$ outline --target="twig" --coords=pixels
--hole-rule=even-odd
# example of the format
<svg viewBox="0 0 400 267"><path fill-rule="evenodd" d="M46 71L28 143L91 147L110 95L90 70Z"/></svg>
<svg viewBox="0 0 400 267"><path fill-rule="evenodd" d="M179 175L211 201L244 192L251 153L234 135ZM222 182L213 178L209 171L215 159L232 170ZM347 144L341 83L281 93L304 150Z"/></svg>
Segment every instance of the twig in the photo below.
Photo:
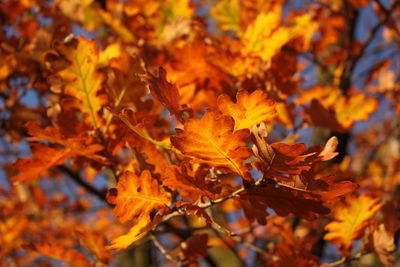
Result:
<svg viewBox="0 0 400 267"><path fill-rule="evenodd" d="M165 258L173 263L177 266L184 266L174 258L165 248L157 239L155 235L154 237L154 234L150 234L150 239L152 240L154 244L160 251L165 257Z"/></svg>
<svg viewBox="0 0 400 267"><path fill-rule="evenodd" d="M334 267L344 263L349 263L356 260L359 260L364 254L360 252L361 253L358 253L352 257L347 258L347 257L344 256L340 259L336 261L331 263L325 264L325 266L330 267Z"/></svg>
<svg viewBox="0 0 400 267"><path fill-rule="evenodd" d="M83 187L89 192L108 204L108 203L106 200L106 195L105 193L100 191L82 179L78 173L74 172L67 167L63 165L59 166L57 166L58 169L64 172L74 181L78 184Z"/></svg>

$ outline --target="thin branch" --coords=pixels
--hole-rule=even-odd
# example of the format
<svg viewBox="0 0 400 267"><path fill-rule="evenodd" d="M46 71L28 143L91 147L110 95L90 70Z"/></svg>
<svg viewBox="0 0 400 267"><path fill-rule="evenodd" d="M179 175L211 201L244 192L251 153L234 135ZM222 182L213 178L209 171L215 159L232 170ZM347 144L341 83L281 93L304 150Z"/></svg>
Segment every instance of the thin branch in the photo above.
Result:
<svg viewBox="0 0 400 267"><path fill-rule="evenodd" d="M150 234L150 238L153 242L155 246L156 246L165 257L167 260L171 261L174 265L179 266L184 266L174 258L166 249L163 245L159 242L154 234Z"/></svg>
<svg viewBox="0 0 400 267"><path fill-rule="evenodd" d="M108 204L108 203L106 200L106 196L105 192L100 191L82 179L79 174L71 170L67 167L63 165L59 166L57 166L58 169L64 172L74 181L78 184L83 187L89 192Z"/></svg>
<svg viewBox="0 0 400 267"><path fill-rule="evenodd" d="M353 261L358 260L364 255L368 253L364 253L364 254L360 252L361 253L358 253L352 257L347 258L347 257L344 256L340 259L336 261L331 263L325 264L325 266L329 267L333 267L338 266L344 263L349 263Z"/></svg>

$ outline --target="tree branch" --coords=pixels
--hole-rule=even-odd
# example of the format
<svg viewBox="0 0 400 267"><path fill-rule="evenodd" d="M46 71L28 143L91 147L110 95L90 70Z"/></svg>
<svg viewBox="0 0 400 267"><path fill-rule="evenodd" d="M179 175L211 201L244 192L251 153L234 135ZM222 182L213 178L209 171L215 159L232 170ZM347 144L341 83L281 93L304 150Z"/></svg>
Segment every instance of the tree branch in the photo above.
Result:
<svg viewBox="0 0 400 267"><path fill-rule="evenodd" d="M63 165L59 166L57 166L58 169L65 173L75 182L79 185L83 187L90 193L94 195L99 199L105 202L109 205L111 205L106 200L106 193L101 191L100 191L82 179L79 174L71 170L67 167Z"/></svg>

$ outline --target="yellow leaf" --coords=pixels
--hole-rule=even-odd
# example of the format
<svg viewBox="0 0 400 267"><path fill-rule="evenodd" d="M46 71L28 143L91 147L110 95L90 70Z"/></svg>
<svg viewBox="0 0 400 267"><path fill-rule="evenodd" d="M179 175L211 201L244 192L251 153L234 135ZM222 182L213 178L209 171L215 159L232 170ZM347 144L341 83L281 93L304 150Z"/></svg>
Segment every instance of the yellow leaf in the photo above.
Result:
<svg viewBox="0 0 400 267"><path fill-rule="evenodd" d="M225 114L230 116L234 119L235 123L234 130L245 129L243 128L251 129L253 125L256 125L262 122L272 122L275 118L276 115L275 104L273 101L267 99L267 95L261 90L257 90L250 94L245 90L238 93L236 97L237 99L237 103L233 103L228 95L221 95L218 99L218 106L221 111Z"/></svg>
<svg viewBox="0 0 400 267"><path fill-rule="evenodd" d="M259 54L262 59L266 60L270 59L262 56L262 53L266 53L265 52L271 44L268 40L269 37L272 33L279 25L281 21L281 7L277 4L270 12L266 13L260 13L257 17L254 23L248 26L244 34L243 39L245 46L243 52L244 55L251 53Z"/></svg>
<svg viewBox="0 0 400 267"><path fill-rule="evenodd" d="M51 79L50 82L54 88L61 85L63 89L63 93L74 97L79 102L72 104L77 106L83 113L89 116L89 118L85 118L85 122L97 128L101 125L101 117L99 113L105 102L104 96L98 95L101 89L105 78L103 74L97 71L99 60L99 55L98 48L94 41L88 41L80 37L67 43L57 43L55 48L57 55L50 53L45 56L47 60L57 71L57 78ZM56 67L61 58L66 59L68 66L60 70Z"/></svg>
<svg viewBox="0 0 400 267"><path fill-rule="evenodd" d="M343 96L336 101L334 108L336 112L336 116L340 124L345 128L350 128L356 120L367 120L370 114L376 111L379 103L375 98L369 97L363 93L356 93L347 98Z"/></svg>
<svg viewBox="0 0 400 267"><path fill-rule="evenodd" d="M114 58L118 58L120 57L122 52L122 48L120 43L113 43L109 45L104 50L100 52L99 59L99 64L103 66L108 65L111 59Z"/></svg>
<svg viewBox="0 0 400 267"><path fill-rule="evenodd" d="M148 219L144 217L140 216L134 226L130 229L128 233L120 236L111 241L112 245L107 247L107 249L124 249L128 247L132 244L140 239L145 236L150 229L152 225L149 219Z"/></svg>
<svg viewBox="0 0 400 267"><path fill-rule="evenodd" d="M364 229L368 226L368 220L372 218L382 205L383 204L378 204L379 200L362 194L360 197L351 196L346 198L346 203L335 206L333 210L333 217L335 220L324 227L328 232L324 237L324 239L330 241L334 244L340 246L340 252L347 256L351 256L352 241L362 237Z"/></svg>
<svg viewBox="0 0 400 267"><path fill-rule="evenodd" d="M290 26L285 26L281 25L281 15L282 11L281 6L277 5L266 13L260 13L252 24L247 27L243 37L244 47L241 54L245 55L254 54L267 61L277 54L282 47L288 42L294 38L303 37L304 43L304 49L307 49L314 33L318 26L318 23L312 21L312 16L307 14L301 15L294 18Z"/></svg>
<svg viewBox="0 0 400 267"><path fill-rule="evenodd" d="M222 0L217 3L210 11L211 16L215 19L219 28L224 31L234 30L239 37L242 33L242 29L240 26L240 9L239 0Z"/></svg>

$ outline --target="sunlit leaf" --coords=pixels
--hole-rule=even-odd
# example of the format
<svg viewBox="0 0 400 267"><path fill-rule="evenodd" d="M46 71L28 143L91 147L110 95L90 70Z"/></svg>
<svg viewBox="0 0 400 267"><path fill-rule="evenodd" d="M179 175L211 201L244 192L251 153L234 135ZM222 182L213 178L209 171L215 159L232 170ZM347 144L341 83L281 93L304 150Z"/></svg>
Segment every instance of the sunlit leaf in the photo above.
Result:
<svg viewBox="0 0 400 267"><path fill-rule="evenodd" d="M106 98L100 93L105 79L104 75L96 70L99 66L99 53L98 48L94 41L88 41L80 37L65 43L58 42L55 46L56 54L50 53L46 54L46 59L55 70L56 75L51 81L53 88L57 93L60 87L62 92L67 95L74 97L77 102L72 104L81 110L87 117L85 121L96 128L102 125L102 119L99 113L105 103ZM66 62L66 67L59 69L55 65L62 60Z"/></svg>
<svg viewBox="0 0 400 267"><path fill-rule="evenodd" d="M368 225L368 221L372 218L382 205L378 203L379 199L372 198L366 195L362 195L358 197L354 196L347 197L344 204L338 203L333 210L333 217L335 221L329 223L325 228L328 232L324 237L324 239L340 246L340 252L346 256L350 256L353 241L362 237L364 230Z"/></svg>
<svg viewBox="0 0 400 267"><path fill-rule="evenodd" d="M229 96L225 95L218 96L218 106L221 111L225 114L231 116L235 121L235 125L234 130L245 129L243 128L251 129L253 125L258 124L262 122L272 122L275 118L276 114L275 105L273 101L267 99L266 95L262 90L257 90L250 94L246 91L239 92L236 96L236 103L233 103Z"/></svg>
<svg viewBox="0 0 400 267"><path fill-rule="evenodd" d="M244 161L250 156L250 151L246 146L245 140L249 134L248 129L242 129L237 131L233 131L234 127L234 123L232 118L213 112L209 112L204 115L202 119L193 119L188 121L185 125L184 130L177 129L177 135L171 137L172 144L185 155L195 158L200 162L207 163L208 165L228 168L245 179L249 179L249 175L245 173L248 168L243 165Z"/></svg>

